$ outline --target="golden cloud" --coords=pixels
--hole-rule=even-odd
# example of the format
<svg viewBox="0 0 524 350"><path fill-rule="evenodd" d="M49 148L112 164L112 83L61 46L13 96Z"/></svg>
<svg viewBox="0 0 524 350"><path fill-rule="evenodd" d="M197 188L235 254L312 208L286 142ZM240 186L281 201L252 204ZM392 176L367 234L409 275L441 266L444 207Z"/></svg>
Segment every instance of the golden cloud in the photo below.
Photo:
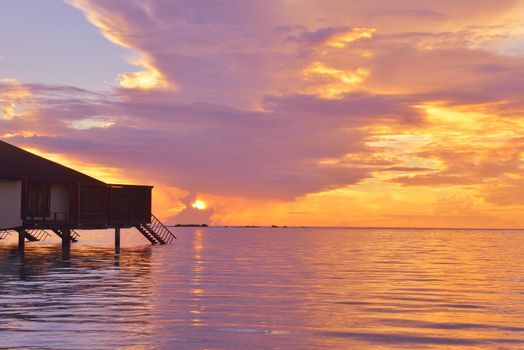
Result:
<svg viewBox="0 0 524 350"><path fill-rule="evenodd" d="M365 80L370 73L368 69L362 68L358 68L353 71L339 69L332 67L330 67L319 61L315 61L303 70L303 80L311 80L316 77L327 78L331 81L325 83L319 82L315 85L314 89L319 96L326 98L335 98L344 93L351 91Z"/></svg>
<svg viewBox="0 0 524 350"><path fill-rule="evenodd" d="M118 81L119 86L126 89L133 89L150 90L154 89L167 90L175 90L176 86L168 81L164 75L152 64L146 60L132 62L132 63L145 69L143 71L124 73L119 76Z"/></svg>
<svg viewBox="0 0 524 350"><path fill-rule="evenodd" d="M349 44L355 41L363 39L368 39L373 37L373 35L377 30L373 28L361 28L357 27L349 31L335 35L327 42L327 45L333 48L345 48Z"/></svg>
<svg viewBox="0 0 524 350"><path fill-rule="evenodd" d="M5 119L9 120L15 118L17 115L17 107L30 102L31 91L22 84L17 81L13 79L0 79L0 83L5 89L5 91L0 90L0 119Z"/></svg>

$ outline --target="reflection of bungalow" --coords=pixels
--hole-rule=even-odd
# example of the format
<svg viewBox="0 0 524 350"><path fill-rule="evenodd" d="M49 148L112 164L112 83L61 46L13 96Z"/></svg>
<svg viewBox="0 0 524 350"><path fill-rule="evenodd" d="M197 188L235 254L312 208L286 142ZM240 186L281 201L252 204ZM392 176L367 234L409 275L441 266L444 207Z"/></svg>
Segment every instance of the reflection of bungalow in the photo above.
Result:
<svg viewBox="0 0 524 350"><path fill-rule="evenodd" d="M136 227L152 244L163 244L171 242L174 237L172 233L151 214L152 186L118 185L108 184L76 171L28 152L0 140L0 230L18 230L22 247L24 239L37 240L44 237L51 231L62 237L63 243L68 245L71 240L75 241L77 237L75 229L115 229L119 237L120 228Z"/></svg>

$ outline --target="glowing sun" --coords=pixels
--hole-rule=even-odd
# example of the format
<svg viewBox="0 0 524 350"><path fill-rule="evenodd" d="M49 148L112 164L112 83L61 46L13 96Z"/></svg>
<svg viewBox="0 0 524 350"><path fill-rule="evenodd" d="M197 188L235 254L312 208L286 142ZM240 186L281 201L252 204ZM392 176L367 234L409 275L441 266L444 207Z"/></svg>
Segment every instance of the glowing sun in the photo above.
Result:
<svg viewBox="0 0 524 350"><path fill-rule="evenodd" d="M197 199L190 205L194 208L199 210L203 210L207 208L207 203L201 200Z"/></svg>

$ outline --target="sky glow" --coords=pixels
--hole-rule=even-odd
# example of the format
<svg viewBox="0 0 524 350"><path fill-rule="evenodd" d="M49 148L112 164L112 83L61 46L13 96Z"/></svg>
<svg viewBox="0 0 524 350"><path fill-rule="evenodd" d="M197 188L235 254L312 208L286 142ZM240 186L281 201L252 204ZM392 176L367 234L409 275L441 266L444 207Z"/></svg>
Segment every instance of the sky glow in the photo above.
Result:
<svg viewBox="0 0 524 350"><path fill-rule="evenodd" d="M170 223L195 220L216 224L459 227L524 227L524 101L524 1L410 1L274 0L264 1L70 0L66 1L6 0L4 10L8 15L0 23L0 137L7 142L47 155L107 181L154 184L155 188L155 212ZM192 207L198 195L205 207ZM51 18L36 16L48 10Z"/></svg>

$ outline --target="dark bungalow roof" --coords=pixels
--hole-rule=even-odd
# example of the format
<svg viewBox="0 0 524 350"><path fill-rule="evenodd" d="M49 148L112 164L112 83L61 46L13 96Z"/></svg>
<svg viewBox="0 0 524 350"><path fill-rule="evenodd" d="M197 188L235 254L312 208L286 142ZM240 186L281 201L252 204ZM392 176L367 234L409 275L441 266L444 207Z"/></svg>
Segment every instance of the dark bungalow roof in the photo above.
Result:
<svg viewBox="0 0 524 350"><path fill-rule="evenodd" d="M87 185L104 185L105 183L96 179L64 166L31 153L0 140L0 178L9 179L24 179L38 181L68 183Z"/></svg>

